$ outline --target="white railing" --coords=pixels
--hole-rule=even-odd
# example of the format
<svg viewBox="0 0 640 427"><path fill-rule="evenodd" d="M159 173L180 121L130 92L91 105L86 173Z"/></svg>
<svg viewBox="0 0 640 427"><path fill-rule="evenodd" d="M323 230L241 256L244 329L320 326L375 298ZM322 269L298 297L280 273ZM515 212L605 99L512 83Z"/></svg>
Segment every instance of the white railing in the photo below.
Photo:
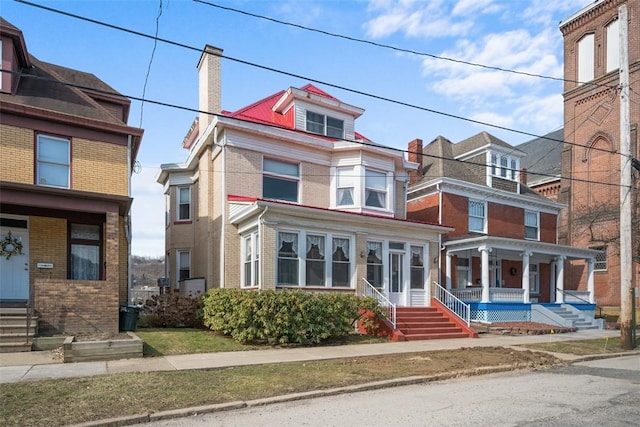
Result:
<svg viewBox="0 0 640 427"><path fill-rule="evenodd" d="M563 290L564 298L564 302L567 303L590 304L589 300L590 296L590 291L581 291L573 290L569 291L567 290Z"/></svg>
<svg viewBox="0 0 640 427"><path fill-rule="evenodd" d="M385 316L391 323L393 328L396 329L396 305L392 303L392 302L365 279L363 279L364 283L364 295L368 297L372 297L376 299L382 308L383 312Z"/></svg>
<svg viewBox="0 0 640 427"><path fill-rule="evenodd" d="M469 328L470 324L470 306L462 301L450 292L434 281L433 283L436 287L435 298L439 301L453 313L458 317L464 321Z"/></svg>
<svg viewBox="0 0 640 427"><path fill-rule="evenodd" d="M524 290L519 288L489 288L489 300L492 302L524 302ZM457 289L452 289L451 293L463 301L468 302L481 302L482 298L482 288L475 288Z"/></svg>

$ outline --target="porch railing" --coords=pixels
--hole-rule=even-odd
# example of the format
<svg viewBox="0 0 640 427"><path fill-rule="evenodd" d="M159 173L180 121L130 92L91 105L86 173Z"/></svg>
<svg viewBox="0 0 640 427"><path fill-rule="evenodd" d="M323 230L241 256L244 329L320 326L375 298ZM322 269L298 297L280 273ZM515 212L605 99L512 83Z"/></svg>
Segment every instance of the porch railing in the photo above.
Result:
<svg viewBox="0 0 640 427"><path fill-rule="evenodd" d="M435 297L438 300L457 316L465 322L467 326L470 326L470 306L461 300L450 292L434 281L434 284L436 288Z"/></svg>
<svg viewBox="0 0 640 427"><path fill-rule="evenodd" d="M494 288L489 288L489 300L492 302L524 302L524 290L519 288ZM451 293L463 301L468 302L481 302L482 298L482 288L477 288L458 289L452 289Z"/></svg>
<svg viewBox="0 0 640 427"><path fill-rule="evenodd" d="M390 322L395 330L396 328L396 305L392 303L392 302L365 279L363 279L364 283L364 295L368 297L372 297L376 299L382 308L385 316Z"/></svg>
<svg viewBox="0 0 640 427"><path fill-rule="evenodd" d="M570 291L566 290L562 290L564 297L564 303L571 303L592 304L589 302L590 292L588 291L582 291L572 290Z"/></svg>

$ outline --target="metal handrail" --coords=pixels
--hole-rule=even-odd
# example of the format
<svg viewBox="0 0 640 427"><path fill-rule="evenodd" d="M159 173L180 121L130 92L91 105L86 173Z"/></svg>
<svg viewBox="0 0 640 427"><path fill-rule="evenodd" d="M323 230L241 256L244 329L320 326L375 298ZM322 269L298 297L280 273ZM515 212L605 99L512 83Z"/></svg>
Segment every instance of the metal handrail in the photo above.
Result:
<svg viewBox="0 0 640 427"><path fill-rule="evenodd" d="M465 303L454 295L451 292L444 288L438 283L434 281L433 283L436 287L436 299L440 302L455 315L465 322L468 327L470 326L470 305Z"/></svg>
<svg viewBox="0 0 640 427"><path fill-rule="evenodd" d="M392 303L392 302L365 279L363 277L364 285L364 292L365 296L371 297L375 298L378 302L383 308L385 315L392 325L393 328L396 329L396 305Z"/></svg>
<svg viewBox="0 0 640 427"><path fill-rule="evenodd" d="M569 291L564 289L560 289L563 294L564 295L568 295L583 302L587 304L593 304L587 300L584 299L575 294L574 294Z"/></svg>

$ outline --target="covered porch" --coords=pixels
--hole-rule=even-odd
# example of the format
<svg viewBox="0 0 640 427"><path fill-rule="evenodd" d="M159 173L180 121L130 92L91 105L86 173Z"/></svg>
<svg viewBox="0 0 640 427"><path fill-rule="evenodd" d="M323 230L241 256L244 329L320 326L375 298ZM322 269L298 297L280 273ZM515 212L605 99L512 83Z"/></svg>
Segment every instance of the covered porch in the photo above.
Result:
<svg viewBox="0 0 640 427"><path fill-rule="evenodd" d="M444 244L444 282L447 290L464 302L470 304L472 311L472 319L484 321L531 321L531 304L569 304L578 306L593 311L595 306L594 291L594 268L597 251L536 241L484 236L449 241ZM581 289L564 289L564 273L565 261L577 261L584 262L586 273L586 284L580 286Z"/></svg>

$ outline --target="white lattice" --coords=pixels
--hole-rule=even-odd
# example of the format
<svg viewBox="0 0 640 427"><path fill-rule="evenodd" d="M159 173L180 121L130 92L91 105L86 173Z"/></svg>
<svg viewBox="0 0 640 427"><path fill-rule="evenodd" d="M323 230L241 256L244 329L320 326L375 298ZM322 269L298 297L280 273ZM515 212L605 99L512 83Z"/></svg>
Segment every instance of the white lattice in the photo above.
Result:
<svg viewBox="0 0 640 427"><path fill-rule="evenodd" d="M480 310L476 309L471 311L471 319L478 321L493 323L496 322L527 322L531 321L531 312L528 310Z"/></svg>

